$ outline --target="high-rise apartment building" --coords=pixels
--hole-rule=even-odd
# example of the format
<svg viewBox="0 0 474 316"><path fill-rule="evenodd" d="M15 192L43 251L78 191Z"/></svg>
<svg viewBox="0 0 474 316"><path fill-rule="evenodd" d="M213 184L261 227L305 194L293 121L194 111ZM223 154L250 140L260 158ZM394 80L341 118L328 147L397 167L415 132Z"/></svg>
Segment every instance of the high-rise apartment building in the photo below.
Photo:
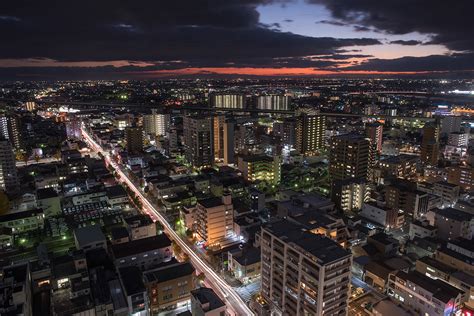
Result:
<svg viewBox="0 0 474 316"><path fill-rule="evenodd" d="M18 179L15 158L14 153L11 145L9 141L5 139L0 138L0 189L8 193L17 192L19 188L19 184Z"/></svg>
<svg viewBox="0 0 474 316"><path fill-rule="evenodd" d="M329 172L332 180L343 180L349 178L368 178L371 156L370 140L356 134L347 134L345 135L331 137L329 149Z"/></svg>
<svg viewBox="0 0 474 316"><path fill-rule="evenodd" d="M127 127L125 130L126 148L128 152L134 154L139 153L143 151L144 142L143 137L143 129L140 127Z"/></svg>
<svg viewBox="0 0 474 316"><path fill-rule="evenodd" d="M214 94L210 96L210 104L212 107L219 108L225 108L244 109L246 104L246 96L242 94Z"/></svg>
<svg viewBox="0 0 474 316"><path fill-rule="evenodd" d="M445 135L455 132L459 132L461 131L462 117L460 116L446 116L442 118L441 125L441 132L444 136Z"/></svg>
<svg viewBox="0 0 474 316"><path fill-rule="evenodd" d="M272 312L278 315L347 315L348 298L351 276L351 268L352 256L350 252L344 249L336 242L326 237L303 230L301 226L283 219L262 228L260 241L261 245L261 295L269 304Z"/></svg>
<svg viewBox="0 0 474 316"><path fill-rule="evenodd" d="M187 161L197 168L213 166L214 161L213 136L213 123L211 117L197 117L185 116L183 120L184 132L184 148Z"/></svg>
<svg viewBox="0 0 474 316"><path fill-rule="evenodd" d="M235 163L235 132L234 134L235 126L235 120L231 119L227 119L229 120L226 120L223 127L223 132L224 144L223 152L224 164L227 164L226 165Z"/></svg>
<svg viewBox="0 0 474 316"><path fill-rule="evenodd" d="M152 109L152 113L143 116L143 126L145 133L150 135L157 136L162 136L166 135L169 129L170 125L170 114L157 113L156 109Z"/></svg>
<svg viewBox="0 0 474 316"><path fill-rule="evenodd" d="M0 115L0 137L9 140L13 147L16 149L20 149L22 144L21 139L21 121L19 116L15 115Z"/></svg>
<svg viewBox="0 0 474 316"><path fill-rule="evenodd" d="M302 114L296 118L296 150L301 154L307 156L311 156L317 154L319 150L324 147L324 136L326 129L326 117L321 115L312 115Z"/></svg>
<svg viewBox="0 0 474 316"><path fill-rule="evenodd" d="M225 116L223 115L217 115L212 118L213 122L213 139L214 157L215 159L220 160L224 158L224 130Z"/></svg>
<svg viewBox="0 0 474 316"><path fill-rule="evenodd" d="M29 101L25 103L25 109L30 112L31 112L36 109L36 102L32 101Z"/></svg>
<svg viewBox="0 0 474 316"><path fill-rule="evenodd" d="M258 96L256 99L256 108L262 110L290 110L290 102L291 100L289 96L281 95L261 95L263 96Z"/></svg>
<svg viewBox="0 0 474 316"><path fill-rule="evenodd" d="M231 195L229 193L225 193L222 198L214 197L198 201L194 209L193 214L195 230L200 238L205 241L210 246L218 244L226 238L233 236L233 207Z"/></svg>
<svg viewBox="0 0 474 316"><path fill-rule="evenodd" d="M295 146L296 142L296 120L293 118L286 118L282 121L274 122L273 125L273 131L274 135L280 137L281 141L283 145L291 146Z"/></svg>
<svg viewBox="0 0 474 316"><path fill-rule="evenodd" d="M382 149L383 135L383 124L377 123L378 122L374 123L371 123L366 125L366 134L367 136L370 140L373 148L376 152L381 153Z"/></svg>
<svg viewBox="0 0 474 316"><path fill-rule="evenodd" d="M420 157L422 162L426 164L435 166L438 162L439 156L439 143L440 129L439 125L436 121L436 123L426 124L423 129L423 135L421 147L421 153Z"/></svg>

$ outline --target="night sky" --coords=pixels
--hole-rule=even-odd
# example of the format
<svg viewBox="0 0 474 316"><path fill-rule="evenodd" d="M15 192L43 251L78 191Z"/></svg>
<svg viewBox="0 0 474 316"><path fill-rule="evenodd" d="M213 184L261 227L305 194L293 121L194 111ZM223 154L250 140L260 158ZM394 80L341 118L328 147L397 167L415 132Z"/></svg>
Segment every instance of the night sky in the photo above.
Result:
<svg viewBox="0 0 474 316"><path fill-rule="evenodd" d="M1 2L0 7L0 79L142 79L219 75L303 76L308 75L402 75L464 77L472 78L474 67L474 0L304 0L284 1L258 0L175 0L171 1L149 0L121 1L117 0L39 1L16 0Z"/></svg>

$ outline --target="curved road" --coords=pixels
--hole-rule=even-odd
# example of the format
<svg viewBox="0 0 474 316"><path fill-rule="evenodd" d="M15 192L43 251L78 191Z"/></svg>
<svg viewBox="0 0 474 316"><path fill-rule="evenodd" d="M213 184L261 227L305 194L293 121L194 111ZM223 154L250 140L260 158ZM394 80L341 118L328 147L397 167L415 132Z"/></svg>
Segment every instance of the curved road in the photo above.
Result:
<svg viewBox="0 0 474 316"><path fill-rule="evenodd" d="M233 288L229 285L202 259L194 251L173 229L166 219L160 213L156 207L152 205L149 201L120 168L115 162L110 159L109 153L103 150L90 136L83 128L82 133L89 146L94 150L101 153L105 158L106 162L113 167L120 177L128 186L141 200L149 215L162 224L167 235L177 243L185 253L187 253L192 263L197 269L205 274L206 279L213 289L226 302L227 310L234 315L254 315L254 314Z"/></svg>

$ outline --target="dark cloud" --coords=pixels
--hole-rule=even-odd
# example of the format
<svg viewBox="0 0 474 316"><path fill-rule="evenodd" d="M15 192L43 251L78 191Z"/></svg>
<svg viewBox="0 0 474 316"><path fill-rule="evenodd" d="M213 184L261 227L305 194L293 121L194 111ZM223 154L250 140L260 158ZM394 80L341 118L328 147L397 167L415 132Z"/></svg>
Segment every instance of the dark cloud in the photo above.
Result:
<svg viewBox="0 0 474 316"><path fill-rule="evenodd" d="M315 23L321 24L325 24L337 26L347 26L348 24L343 22L330 20L320 20L322 21L318 21Z"/></svg>
<svg viewBox="0 0 474 316"><path fill-rule="evenodd" d="M389 44L405 45L408 46L414 46L423 44L423 42L415 40L393 40L395 41L390 41Z"/></svg>
<svg viewBox="0 0 474 316"><path fill-rule="evenodd" d="M290 23L294 22L294 20L290 19L286 19L284 20L283 21L283 22Z"/></svg>
<svg viewBox="0 0 474 316"><path fill-rule="evenodd" d="M372 27L390 34L406 34L412 32L418 32L424 34L434 34L431 43L436 44L442 44L453 50L468 51L474 51L474 20L470 17L474 9L474 0L458 0L453 3L437 0L350 0L307 0L308 2L325 5L330 11L334 19L349 23Z"/></svg>
<svg viewBox="0 0 474 316"><path fill-rule="evenodd" d="M349 67L345 70L379 71L390 72L434 72L438 71L453 72L458 72L468 70L474 70L474 53L467 53L463 54L441 55L434 55L423 57L405 57L387 60L381 59L370 59L358 65Z"/></svg>
<svg viewBox="0 0 474 316"><path fill-rule="evenodd" d="M271 2L270 0L186 0L164 1L149 0L135 1L95 0L73 1L58 1L52 0L38 1L20 0L4 2L0 6L0 16L8 16L17 17L21 22L9 23L0 21L0 36L2 43L0 58L21 58L44 57L62 61L80 61L131 60L154 61L181 60L193 62L200 60L204 62L225 57L238 63L240 58L279 57L292 57L319 54L330 54L340 47L379 44L379 40L366 38L340 39L327 37L315 38L277 31L279 24L265 25L260 24L257 6Z"/></svg>

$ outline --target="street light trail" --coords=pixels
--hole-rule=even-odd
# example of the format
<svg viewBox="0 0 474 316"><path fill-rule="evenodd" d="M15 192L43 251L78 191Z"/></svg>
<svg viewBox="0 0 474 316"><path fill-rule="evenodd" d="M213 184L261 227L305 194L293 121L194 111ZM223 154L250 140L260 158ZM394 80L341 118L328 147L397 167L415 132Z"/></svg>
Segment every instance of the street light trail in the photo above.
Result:
<svg viewBox="0 0 474 316"><path fill-rule="evenodd" d="M233 311L235 315L254 315L254 314L233 288L224 281L202 258L197 255L194 251L173 229L169 223L161 214L150 202L114 161L112 161L108 152L104 151L100 145L96 143L88 133L82 128L82 134L90 146L96 151L102 154L108 165L112 166L119 176L127 185L140 199L148 211L152 212L156 220L158 220L163 226L165 231L181 248L189 257L195 267L206 275L206 278L212 286L212 287L226 302L227 309L229 309Z"/></svg>

